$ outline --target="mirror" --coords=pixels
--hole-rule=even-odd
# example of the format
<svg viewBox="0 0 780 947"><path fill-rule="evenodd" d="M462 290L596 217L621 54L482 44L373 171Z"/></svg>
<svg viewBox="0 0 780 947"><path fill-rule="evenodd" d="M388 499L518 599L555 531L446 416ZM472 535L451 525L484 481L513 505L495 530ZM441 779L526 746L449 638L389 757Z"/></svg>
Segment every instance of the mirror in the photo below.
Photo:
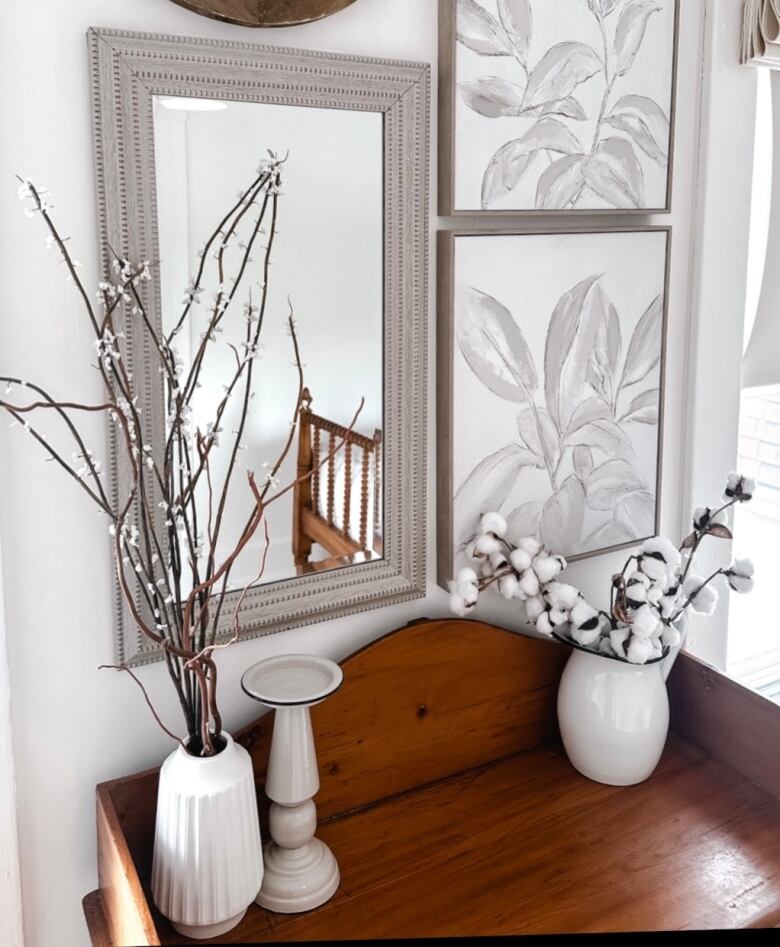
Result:
<svg viewBox="0 0 780 947"><path fill-rule="evenodd" d="M287 320L293 312L307 396L292 448L274 477L283 486L296 480L298 467L312 467L310 481L268 508L270 543L261 582L267 583L383 557L381 488L383 409L383 131L380 113L157 95L153 102L159 240L162 326L188 376L214 311L241 272L241 281L220 323L220 334L204 359L192 405L194 427L206 432L246 345L248 317L254 330L262 315L259 349L254 355L251 397L244 417L243 381L232 390L219 423L219 439L211 453L212 506L220 507L220 491L226 484L224 514L219 522L218 563L233 550L252 503L242 471L264 472L281 453L289 435L299 382ZM236 225L220 223L257 176L258 166L270 152L283 157L283 186L274 227L269 207L263 216L260 195ZM241 590L255 578L265 542L260 532L241 553L231 571L229 588ZM208 522L210 493L204 488L196 493L197 521ZM243 428L239 453L233 462L234 431ZM320 467L323 458L342 438L345 446ZM252 233L262 215L261 232L251 249ZM362 400L363 406L352 431L349 424ZM188 316L177 332L184 310Z"/></svg>
<svg viewBox="0 0 780 947"><path fill-rule="evenodd" d="M242 639L425 595L425 544L429 66L250 44L90 29L99 210L105 274L110 275L113 259L149 261L149 278L123 309L124 347L135 378L150 469L166 471L145 508L183 602L194 589L212 623L209 642L232 639L238 612ZM185 557L176 553L177 499L190 492L168 481L187 461L184 448L170 446L183 430L197 461L208 443L208 472L193 492L197 527ZM130 666L161 658L161 651L138 634L131 609L117 597L117 660ZM269 534L265 567L257 574L267 546L261 529L242 546L243 527L255 507L246 475L280 495L263 507ZM112 490L124 496L135 472L113 451ZM227 570L202 565L201 535ZM176 389L191 393L186 417L170 408ZM144 616L149 605L140 593L134 607Z"/></svg>

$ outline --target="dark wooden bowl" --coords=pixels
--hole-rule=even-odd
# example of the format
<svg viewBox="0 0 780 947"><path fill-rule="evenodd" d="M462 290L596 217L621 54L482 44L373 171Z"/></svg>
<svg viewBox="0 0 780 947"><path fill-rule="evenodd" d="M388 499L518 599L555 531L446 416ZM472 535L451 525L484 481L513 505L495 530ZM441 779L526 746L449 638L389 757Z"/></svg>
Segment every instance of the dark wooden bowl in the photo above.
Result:
<svg viewBox="0 0 780 947"><path fill-rule="evenodd" d="M201 15L239 25L250 27L279 27L296 25L320 19L338 12L352 4L356 0L172 0L177 4Z"/></svg>

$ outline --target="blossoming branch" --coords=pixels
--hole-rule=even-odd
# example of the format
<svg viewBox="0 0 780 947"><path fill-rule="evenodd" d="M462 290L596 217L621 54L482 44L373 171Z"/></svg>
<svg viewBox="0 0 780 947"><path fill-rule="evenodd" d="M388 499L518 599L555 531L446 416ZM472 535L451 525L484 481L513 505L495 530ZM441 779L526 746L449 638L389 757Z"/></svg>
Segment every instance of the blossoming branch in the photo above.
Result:
<svg viewBox="0 0 780 947"><path fill-rule="evenodd" d="M245 525L220 559L217 552L251 403L253 375L268 307L268 281L281 195L283 160L269 152L249 186L242 191L201 250L196 275L184 292L181 315L168 335L149 316L144 285L152 276L149 260L136 263L113 251L111 278L99 282L95 302L79 276L80 263L71 256L65 239L52 220L49 192L24 179L18 190L27 216L40 216L47 230L46 248L58 250L94 333L95 366L101 375L106 392L106 400L95 405L57 399L39 385L11 375L0 376L5 395L0 406L38 442L50 458L70 476L108 518L120 591L141 633L162 650L185 719L189 752L210 756L222 745L222 723L216 700L217 669L213 653L237 640L240 628L239 613L248 591L263 575L269 542L266 509L295 487L295 482L281 487L278 474L295 441L304 384L302 363L291 306L287 322L299 385L288 434L275 460L267 462L260 483L249 471L246 486L249 503ZM255 280L244 297L242 344L229 344L236 364L204 430L194 422L192 404L210 348L218 343L225 319L252 272ZM145 334L157 371L163 376L167 434L162 446L145 442L143 417L154 406L143 404L126 356L126 329ZM110 418L114 443L125 456L129 475L126 495L114 498L103 482L103 467L85 441L74 416L102 411ZM261 527L265 535L257 575L241 592L232 616L232 637L218 643L218 630L234 562ZM200 304L207 273L216 270L217 288L207 310L207 322L187 369L174 344ZM220 485L213 481L211 467L213 451L223 434L222 421L231 397L240 399L239 421L227 445L228 464ZM70 457L54 446L28 416L44 411L54 414L75 446ZM174 734L162 723L139 679L128 666L122 665L141 688L158 724L173 738ZM343 447L340 441L318 462L317 469ZM206 523L199 516L201 493L207 500ZM263 259L253 267L252 252L259 249ZM235 275L228 276L228 263L235 258ZM27 396L27 401L7 400L9 395ZM349 426L351 431L361 410L362 402Z"/></svg>

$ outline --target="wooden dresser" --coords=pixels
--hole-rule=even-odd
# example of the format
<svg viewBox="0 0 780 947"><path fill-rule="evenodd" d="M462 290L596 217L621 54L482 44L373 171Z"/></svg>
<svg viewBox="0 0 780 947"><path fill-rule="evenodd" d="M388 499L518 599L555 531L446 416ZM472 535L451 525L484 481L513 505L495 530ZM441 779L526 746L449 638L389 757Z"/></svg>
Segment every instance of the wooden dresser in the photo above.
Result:
<svg viewBox="0 0 780 947"><path fill-rule="evenodd" d="M346 682L338 693L312 711L323 787L317 798L321 836L338 857L343 883L332 901L307 915L274 915L252 905L242 923L218 943L585 932L768 927L780 925L780 709L747 693L691 658L680 658L670 681L674 729L659 767L647 783L625 789L587 781L570 766L558 741L555 706L557 684L569 651L564 647L473 621L420 621L383 638L343 661ZM100 785L97 790L99 889L83 899L93 947L194 943L178 935L152 905L149 888L157 777L155 770ZM269 714L235 735L253 756L262 816L266 811L263 783L273 718ZM741 730L734 707L747 727L759 728L760 742ZM759 742L766 748L753 752L746 744Z"/></svg>

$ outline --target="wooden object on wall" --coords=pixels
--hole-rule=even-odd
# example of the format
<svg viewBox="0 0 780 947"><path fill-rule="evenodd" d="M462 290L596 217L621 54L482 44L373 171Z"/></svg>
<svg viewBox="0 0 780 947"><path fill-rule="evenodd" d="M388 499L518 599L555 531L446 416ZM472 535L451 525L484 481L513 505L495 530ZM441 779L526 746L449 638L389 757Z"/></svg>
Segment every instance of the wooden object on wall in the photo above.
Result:
<svg viewBox="0 0 780 947"><path fill-rule="evenodd" d="M367 646L343 662L345 684L338 693L311 710L323 785L315 800L321 821L546 742L556 737L555 704L557 684L568 654L566 648L477 622L444 620L420 622L395 632ZM140 879L150 877L158 772L154 771L101 784L97 789L99 878L111 943L149 945L160 943ZM264 785L274 715L267 714L233 736L252 755L261 806L261 821L267 837Z"/></svg>
<svg viewBox="0 0 780 947"><path fill-rule="evenodd" d="M172 0L177 4L203 16L247 27L280 27L296 25L324 18L340 11L351 5L356 0Z"/></svg>
<svg viewBox="0 0 780 947"><path fill-rule="evenodd" d="M656 773L645 783L624 789L591 782L572 769L556 739L555 697L568 648L470 620L420 621L375 642L344 661L345 683L341 690L311 712L321 772L319 836L334 850L342 871L342 886L329 904L309 914L283 917L254 907L223 943L369 938L770 926L780 923L780 859L775 841L780 830L780 802L698 747L673 734ZM85 908L94 947L185 943L152 906L148 890L153 839L157 770L98 786L100 891L87 896ZM263 788L273 717L267 714L235 735L251 753L264 816ZM682 655L671 686L673 709L695 661ZM702 697L701 710L713 712L712 695ZM695 711L681 703L681 715L696 720Z"/></svg>

